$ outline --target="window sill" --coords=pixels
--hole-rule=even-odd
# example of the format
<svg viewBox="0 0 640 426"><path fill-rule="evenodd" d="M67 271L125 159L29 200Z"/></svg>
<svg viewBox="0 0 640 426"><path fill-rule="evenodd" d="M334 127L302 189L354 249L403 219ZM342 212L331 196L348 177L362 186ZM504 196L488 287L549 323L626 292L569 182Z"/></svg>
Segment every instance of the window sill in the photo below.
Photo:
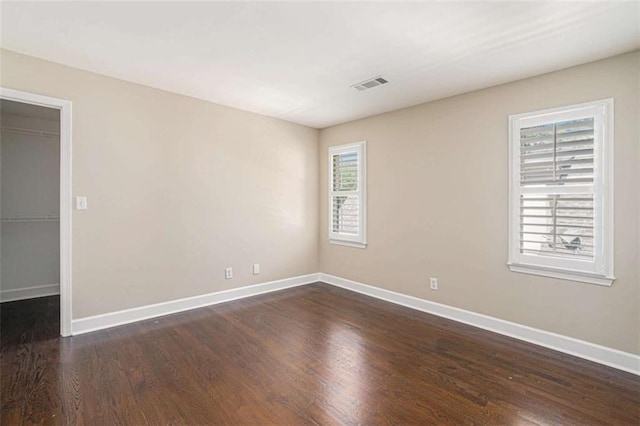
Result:
<svg viewBox="0 0 640 426"><path fill-rule="evenodd" d="M334 239L329 239L329 243L331 244L340 245L357 248L365 249L367 245L366 243L355 242L351 241L338 240Z"/></svg>
<svg viewBox="0 0 640 426"><path fill-rule="evenodd" d="M513 272L537 275L542 276L560 279L587 283L604 286L611 286L615 278L594 274L565 271L547 268L525 265L509 264L509 269Z"/></svg>

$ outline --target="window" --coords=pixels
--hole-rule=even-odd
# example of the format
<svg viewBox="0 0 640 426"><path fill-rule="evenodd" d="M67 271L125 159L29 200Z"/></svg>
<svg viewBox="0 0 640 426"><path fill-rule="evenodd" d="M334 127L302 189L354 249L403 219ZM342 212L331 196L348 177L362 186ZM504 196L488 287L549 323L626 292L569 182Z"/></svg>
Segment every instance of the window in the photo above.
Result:
<svg viewBox="0 0 640 426"><path fill-rule="evenodd" d="M365 142L329 147L329 242L361 248L366 248L366 146Z"/></svg>
<svg viewBox="0 0 640 426"><path fill-rule="evenodd" d="M611 286L613 275L613 99L536 112L510 116L510 209L509 268L514 271Z"/></svg>

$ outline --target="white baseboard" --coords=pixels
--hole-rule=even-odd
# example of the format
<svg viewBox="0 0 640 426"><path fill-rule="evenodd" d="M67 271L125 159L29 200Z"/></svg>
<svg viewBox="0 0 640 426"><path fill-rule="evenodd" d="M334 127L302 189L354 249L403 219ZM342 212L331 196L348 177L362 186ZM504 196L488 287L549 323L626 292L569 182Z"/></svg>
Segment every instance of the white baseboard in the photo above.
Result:
<svg viewBox="0 0 640 426"><path fill-rule="evenodd" d="M60 294L60 284L50 284L46 285L36 286L18 289L4 289L0 291L0 302L5 302L49 296Z"/></svg>
<svg viewBox="0 0 640 426"><path fill-rule="evenodd" d="M139 321L198 308L280 290L312 283L318 281L319 274L310 274L301 276L232 289L213 293L159 303L88 317L72 320L72 335L77 335Z"/></svg>
<svg viewBox="0 0 640 426"><path fill-rule="evenodd" d="M121 325L225 302L312 283L319 281L379 299L456 321L562 352L635 374L640 376L640 356L573 338L450 306L403 294L323 273L306 275L181 299L73 320L72 325L72 336ZM59 289L54 293L49 293L40 295L58 294Z"/></svg>
<svg viewBox="0 0 640 426"><path fill-rule="evenodd" d="M393 303L463 323L528 342L635 374L640 376L640 356L554 333L507 321L481 314L414 297L326 274L320 272L319 280L326 283Z"/></svg>

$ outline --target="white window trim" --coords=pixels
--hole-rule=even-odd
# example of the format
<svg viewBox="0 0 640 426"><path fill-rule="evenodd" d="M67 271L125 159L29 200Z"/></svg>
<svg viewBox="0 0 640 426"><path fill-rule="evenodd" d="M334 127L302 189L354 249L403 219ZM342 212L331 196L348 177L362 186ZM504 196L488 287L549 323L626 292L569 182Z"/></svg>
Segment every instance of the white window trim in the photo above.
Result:
<svg viewBox="0 0 640 426"><path fill-rule="evenodd" d="M613 273L614 261L614 196L613 189L614 169L613 165L614 141L614 103L612 98L603 100L509 116L509 254L508 265L511 271L606 286L611 286L615 278ZM594 227L601 227L593 231L600 235L601 244L594 260L592 270L571 268L573 262L560 260L556 265L543 265L536 263L534 257L520 253L519 237L520 183L520 164L519 139L521 122L526 120L528 125L549 122L549 115L558 115L562 113L572 114L577 110L587 110L592 108L603 117L597 130L600 137L595 138L594 155L598 171L594 176ZM601 218L597 217L601 213Z"/></svg>
<svg viewBox="0 0 640 426"><path fill-rule="evenodd" d="M351 247L360 248L366 248L367 244L367 239L366 235L367 227L367 219L366 162L366 140L354 143L329 147L328 154L328 229L329 243ZM347 235L333 232L332 209L332 197L340 192L333 192L333 155L354 150L358 152L359 163L358 174L358 189L360 218L358 235Z"/></svg>

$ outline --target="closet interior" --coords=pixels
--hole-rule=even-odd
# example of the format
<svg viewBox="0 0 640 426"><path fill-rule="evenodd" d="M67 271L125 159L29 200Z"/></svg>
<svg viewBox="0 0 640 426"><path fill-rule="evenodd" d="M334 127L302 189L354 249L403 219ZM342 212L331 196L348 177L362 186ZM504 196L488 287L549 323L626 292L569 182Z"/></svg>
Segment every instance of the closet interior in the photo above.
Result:
<svg viewBox="0 0 640 426"><path fill-rule="evenodd" d="M0 242L0 302L7 302L59 295L60 269L60 121L59 110L6 100L0 100L0 207L1 219Z"/></svg>

